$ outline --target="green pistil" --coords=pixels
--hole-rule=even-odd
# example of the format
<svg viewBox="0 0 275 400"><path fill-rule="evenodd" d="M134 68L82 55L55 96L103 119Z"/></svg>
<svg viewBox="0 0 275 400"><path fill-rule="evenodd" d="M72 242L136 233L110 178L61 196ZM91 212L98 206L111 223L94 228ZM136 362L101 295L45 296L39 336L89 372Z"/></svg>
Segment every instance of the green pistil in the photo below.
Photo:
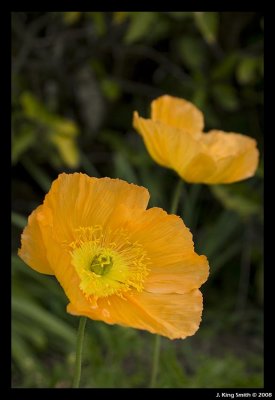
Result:
<svg viewBox="0 0 275 400"><path fill-rule="evenodd" d="M109 272L113 265L113 260L111 256L107 255L102 255L101 254L94 256L94 257L91 263L90 268L91 271L98 275L105 275Z"/></svg>

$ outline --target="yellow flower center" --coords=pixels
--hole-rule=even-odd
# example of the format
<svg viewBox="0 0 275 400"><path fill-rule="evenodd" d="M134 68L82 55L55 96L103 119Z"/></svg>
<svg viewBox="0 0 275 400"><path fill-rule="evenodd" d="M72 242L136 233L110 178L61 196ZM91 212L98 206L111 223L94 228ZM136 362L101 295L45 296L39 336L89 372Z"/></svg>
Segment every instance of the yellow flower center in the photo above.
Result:
<svg viewBox="0 0 275 400"><path fill-rule="evenodd" d="M143 248L139 243L131 241L127 232L121 229L113 231L108 230L104 232L101 227L79 228L76 233L78 237L76 241L70 244L71 248L72 263L80 279L80 288L86 297L92 301L97 298L109 296L115 294L122 296L124 292L131 290L142 291L144 280L148 273L148 267L149 261Z"/></svg>

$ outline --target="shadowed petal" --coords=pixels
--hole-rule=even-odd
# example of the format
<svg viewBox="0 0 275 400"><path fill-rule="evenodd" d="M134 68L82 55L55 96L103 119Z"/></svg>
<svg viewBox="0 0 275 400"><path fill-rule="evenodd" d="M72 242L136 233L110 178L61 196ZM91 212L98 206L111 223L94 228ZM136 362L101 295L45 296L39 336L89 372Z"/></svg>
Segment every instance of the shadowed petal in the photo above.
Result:
<svg viewBox="0 0 275 400"><path fill-rule="evenodd" d="M21 247L18 252L18 254L22 259L25 263L38 272L46 274L53 275L54 273L51 268L48 262L46 254L46 249L40 228L38 220L38 214L42 212L44 206L39 206L34 210L28 218L28 223L23 232L21 236Z"/></svg>
<svg viewBox="0 0 275 400"><path fill-rule="evenodd" d="M159 293L184 293L200 287L207 279L209 272L209 268L207 260L205 256L199 256L194 250L194 245L190 231L184 224L181 218L168 214L160 208L152 208L140 214L137 219L129 222L129 229L132 233L131 238L141 244L146 252L150 260L149 267L150 271L144 284L146 290L150 292Z"/></svg>
<svg viewBox="0 0 275 400"><path fill-rule="evenodd" d="M71 303L67 307L67 311L74 315L80 315L87 316L96 320L101 320L110 324L119 324L123 326L137 328L168 337L171 339L183 338L193 335L199 327L202 311L202 296L200 290L194 290L185 294L152 294L145 291L134 296L129 296L125 299L114 296L108 299L99 299L97 308L80 308Z"/></svg>
<svg viewBox="0 0 275 400"><path fill-rule="evenodd" d="M213 131L203 135L204 142L208 149L209 154L211 155L216 162L217 166L215 173L211 175L206 179L206 183L230 183L239 181L250 177L254 175L258 165L259 156L259 152L256 146L256 142L254 139L247 136L235 133L228 133L221 131Z"/></svg>

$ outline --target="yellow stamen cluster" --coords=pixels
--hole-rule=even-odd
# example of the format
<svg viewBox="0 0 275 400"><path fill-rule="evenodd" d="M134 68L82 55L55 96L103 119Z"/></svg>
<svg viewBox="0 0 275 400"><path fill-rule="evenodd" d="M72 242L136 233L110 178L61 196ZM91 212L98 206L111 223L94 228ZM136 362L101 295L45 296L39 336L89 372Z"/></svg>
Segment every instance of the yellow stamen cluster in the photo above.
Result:
<svg viewBox="0 0 275 400"><path fill-rule="evenodd" d="M120 229L113 230L108 229L104 230L99 226L80 228L76 230L76 240L70 244L71 249L72 263L80 279L80 288L86 297L92 300L102 297L106 297L114 294L122 296L124 292L131 290L142 291L144 279L148 274L148 267L149 261L143 248L139 243L130 240L127 231Z"/></svg>

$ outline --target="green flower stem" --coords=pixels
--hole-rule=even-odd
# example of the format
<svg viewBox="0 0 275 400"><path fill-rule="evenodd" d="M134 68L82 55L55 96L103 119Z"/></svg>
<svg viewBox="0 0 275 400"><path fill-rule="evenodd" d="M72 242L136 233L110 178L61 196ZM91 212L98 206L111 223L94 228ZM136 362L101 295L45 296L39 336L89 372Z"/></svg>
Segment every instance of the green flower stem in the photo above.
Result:
<svg viewBox="0 0 275 400"><path fill-rule="evenodd" d="M177 211L179 203L181 193L183 186L183 180L180 178L176 186L172 200L171 205L170 213L173 214L175 214Z"/></svg>
<svg viewBox="0 0 275 400"><path fill-rule="evenodd" d="M80 317L78 330L77 339L76 353L75 366L73 382L72 388L79 388L81 373L82 353L82 352L84 336L86 322L87 318L85 317Z"/></svg>
<svg viewBox="0 0 275 400"><path fill-rule="evenodd" d="M160 353L160 347L161 337L158 335L156 335L155 338L154 348L153 359L152 371L150 384L150 388L151 388L155 387L158 370Z"/></svg>
<svg viewBox="0 0 275 400"><path fill-rule="evenodd" d="M161 337L158 335L155 336L154 350L153 357L152 370L150 384L150 388L152 388L156 386L156 382L159 366L160 351ZM179 203L181 192L183 186L183 182L182 179L179 179L174 192L172 200L170 212L171 214L175 214L177 211Z"/></svg>

